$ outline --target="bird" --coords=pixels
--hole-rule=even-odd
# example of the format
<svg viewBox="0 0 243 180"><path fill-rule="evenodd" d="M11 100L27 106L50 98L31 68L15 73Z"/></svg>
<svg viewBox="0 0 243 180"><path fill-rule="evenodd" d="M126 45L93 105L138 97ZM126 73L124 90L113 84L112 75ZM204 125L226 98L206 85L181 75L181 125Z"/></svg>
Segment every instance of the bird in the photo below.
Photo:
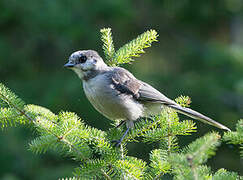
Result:
<svg viewBox="0 0 243 180"><path fill-rule="evenodd" d="M116 141L116 146L119 146L131 128L134 128L134 122L142 117L150 117L148 116L159 114L163 109L168 107L173 109L178 112L197 120L207 123L218 128L230 131L229 128L202 114L189 108L183 107L178 104L174 101L168 98L149 84L137 79L134 75L127 70L121 67L112 67L107 65L96 51L92 50L78 50L80 51L73 52L68 59L68 62L63 66L74 71L82 81L83 89L86 96L95 109L107 118L111 120L120 120L126 124L127 129L120 139Z"/></svg>

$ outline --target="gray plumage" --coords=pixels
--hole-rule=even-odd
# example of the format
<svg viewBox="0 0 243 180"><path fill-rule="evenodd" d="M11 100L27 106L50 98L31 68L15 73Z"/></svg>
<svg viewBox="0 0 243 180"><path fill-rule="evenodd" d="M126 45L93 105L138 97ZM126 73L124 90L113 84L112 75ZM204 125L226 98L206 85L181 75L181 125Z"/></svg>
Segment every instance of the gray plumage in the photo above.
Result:
<svg viewBox="0 0 243 180"><path fill-rule="evenodd" d="M150 85L135 78L130 72L123 68L115 67L108 67L96 51L90 50L76 51L71 55L68 62L65 66L70 68L76 72L83 82L83 89L88 99L95 108L99 112L109 119L114 120L116 119L125 120L128 128L133 128L133 122L139 118L152 115L159 114L164 107L169 107L180 113L222 129L230 131L230 129L206 116L189 108L182 107L172 100L168 98Z"/></svg>

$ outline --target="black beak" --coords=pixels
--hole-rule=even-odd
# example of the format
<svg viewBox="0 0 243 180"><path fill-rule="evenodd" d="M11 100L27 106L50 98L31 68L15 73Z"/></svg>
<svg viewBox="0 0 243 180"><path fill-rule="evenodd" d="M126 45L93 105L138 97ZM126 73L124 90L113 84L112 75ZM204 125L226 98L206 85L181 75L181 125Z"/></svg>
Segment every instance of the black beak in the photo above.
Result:
<svg viewBox="0 0 243 180"><path fill-rule="evenodd" d="M65 64L64 67L69 68L74 67L74 64L69 62Z"/></svg>

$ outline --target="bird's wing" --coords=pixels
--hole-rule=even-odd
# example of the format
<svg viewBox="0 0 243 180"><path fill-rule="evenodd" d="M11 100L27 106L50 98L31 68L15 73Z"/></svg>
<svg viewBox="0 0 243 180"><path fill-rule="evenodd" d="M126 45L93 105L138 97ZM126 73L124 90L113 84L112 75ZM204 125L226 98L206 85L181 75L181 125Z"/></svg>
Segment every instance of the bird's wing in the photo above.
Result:
<svg viewBox="0 0 243 180"><path fill-rule="evenodd" d="M168 98L157 90L150 85L144 82L142 82L140 81L142 85L141 86L138 93L139 93L139 97L138 100L143 101L147 101L155 103L160 103L168 105L179 105L177 104L172 100Z"/></svg>
<svg viewBox="0 0 243 180"><path fill-rule="evenodd" d="M128 71L122 68L114 68L110 75L111 84L113 85L114 89L118 91L120 95L121 94L124 94L131 95L135 98L138 98L139 94L138 93L140 88L142 84Z"/></svg>
<svg viewBox="0 0 243 180"><path fill-rule="evenodd" d="M172 100L168 98L161 93L157 90L148 84L144 82L137 80L131 73L126 70L122 68L114 68L114 70L110 76L111 82L111 84L115 87L113 88L119 92L119 94L124 94L131 95L138 101L144 102L159 103L163 104L179 112L195 119L197 119L203 122L207 123L216 127L230 131L230 129L223 125L200 113L193 110L189 108L182 107Z"/></svg>
<svg viewBox="0 0 243 180"><path fill-rule="evenodd" d="M125 94L132 95L136 100L145 102L160 103L168 105L177 105L174 101L168 98L154 88L148 84L139 80L136 79L130 72L125 69L121 68L114 68L114 69L111 75L111 82L116 90L121 94Z"/></svg>

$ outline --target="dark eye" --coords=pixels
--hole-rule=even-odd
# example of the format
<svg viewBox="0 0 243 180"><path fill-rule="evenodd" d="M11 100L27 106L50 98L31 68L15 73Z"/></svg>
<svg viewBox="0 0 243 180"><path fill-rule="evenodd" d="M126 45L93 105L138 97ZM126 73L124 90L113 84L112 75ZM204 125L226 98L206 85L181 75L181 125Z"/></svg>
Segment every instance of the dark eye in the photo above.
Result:
<svg viewBox="0 0 243 180"><path fill-rule="evenodd" d="M81 55L78 60L80 64L81 63L85 63L87 59L88 58L84 55Z"/></svg>

